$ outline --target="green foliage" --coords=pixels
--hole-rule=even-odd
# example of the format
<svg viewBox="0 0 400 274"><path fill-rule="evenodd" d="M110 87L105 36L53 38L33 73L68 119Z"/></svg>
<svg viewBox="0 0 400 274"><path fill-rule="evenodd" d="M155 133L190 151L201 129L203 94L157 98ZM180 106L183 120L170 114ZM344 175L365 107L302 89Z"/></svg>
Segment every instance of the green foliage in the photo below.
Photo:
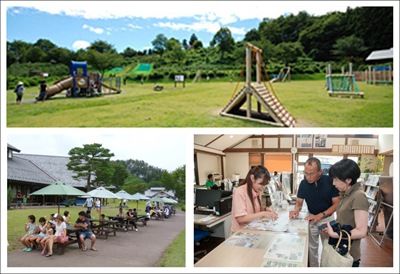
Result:
<svg viewBox="0 0 400 274"><path fill-rule="evenodd" d="M109 149L103 148L101 144L94 143L92 144L84 144L83 147L78 147L72 148L69 152L70 160L67 165L68 169L73 171L77 174L73 178L86 178L87 182L87 192L90 191L93 182L91 179L93 174L97 175L98 173L101 177L106 178L111 171L107 170L105 175L103 169L108 168L105 162L108 162L114 155Z"/></svg>
<svg viewBox="0 0 400 274"><path fill-rule="evenodd" d="M124 185L123 183L122 189L129 193L133 194L138 192L141 193L142 193L149 188L149 185L141 179L140 178L133 175L129 175L126 179Z"/></svg>
<svg viewBox="0 0 400 274"><path fill-rule="evenodd" d="M127 169L130 174L142 179L146 182L149 182L155 180L159 180L161 177L164 170L150 165L142 160L135 160L131 159L126 161L126 163Z"/></svg>
<svg viewBox="0 0 400 274"><path fill-rule="evenodd" d="M122 64L123 60L121 56L115 53L109 51L105 52L100 52L90 49L87 53L87 59L89 64L94 68L98 70L103 74L104 74L105 70L110 69L114 67L120 66Z"/></svg>
<svg viewBox="0 0 400 274"><path fill-rule="evenodd" d="M88 48L88 50L92 50L97 52L100 53L106 53L117 54L117 52L114 47L114 46L107 42L102 40L97 40L91 44Z"/></svg>
<svg viewBox="0 0 400 274"><path fill-rule="evenodd" d="M153 47L155 52L157 53L161 53L161 54L165 51L167 46L167 42L168 40L166 36L162 34L158 34L154 40L152 42Z"/></svg>
<svg viewBox="0 0 400 274"><path fill-rule="evenodd" d="M224 63L224 59L226 56L226 54L228 54L232 52L234 48L235 42L229 29L230 28L222 27L214 36L210 44L212 47L217 45L221 54L220 61L222 61L222 63Z"/></svg>
<svg viewBox="0 0 400 274"><path fill-rule="evenodd" d="M362 56L365 53L366 49L363 39L359 38L354 35L344 37L337 40L333 47L332 53L337 56L343 59L347 59L350 61L354 62L354 58L358 56Z"/></svg>

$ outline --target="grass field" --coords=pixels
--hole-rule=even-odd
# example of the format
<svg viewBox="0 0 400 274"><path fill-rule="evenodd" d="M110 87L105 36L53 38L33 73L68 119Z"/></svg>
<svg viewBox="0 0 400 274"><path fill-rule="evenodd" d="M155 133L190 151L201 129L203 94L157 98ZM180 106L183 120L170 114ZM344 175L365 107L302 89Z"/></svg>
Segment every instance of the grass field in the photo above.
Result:
<svg viewBox="0 0 400 274"><path fill-rule="evenodd" d="M184 267L185 265L185 249L186 251L185 242L185 230L183 230L174 240L167 249L164 253L163 256L158 264L158 266L163 267Z"/></svg>
<svg viewBox="0 0 400 274"><path fill-rule="evenodd" d="M15 105L15 94L11 91L7 91L7 126L12 127L266 127L264 124L231 118L222 117L218 114L232 96L236 83L224 82L202 82L194 84L188 83L186 88L179 87L174 88L173 83L163 84L165 89L161 92L154 92L151 84L129 84L123 87L123 93L118 95L90 98L68 99L62 94L55 98L42 103L33 103L39 88L27 88L22 105ZM365 94L365 99L337 98L329 97L324 87L324 81L315 81L306 80L281 83L275 83L274 88L279 98L283 104L296 119L298 127L393 127L393 86L375 86L359 83L360 88Z"/></svg>
<svg viewBox="0 0 400 274"><path fill-rule="evenodd" d="M9 243L8 251L12 251L19 248L22 248L22 244L18 241L25 233L24 229L24 225L27 221L28 215L34 215L36 218L36 225L40 217L44 217L48 219L51 213L57 213L57 207L47 207L45 208L37 207L33 208L13 209L7 211L8 245ZM66 207L61 206L60 211L61 215L67 209L70 213L72 223L78 218L78 214L81 210L86 211L86 208L80 206ZM104 213L107 217L107 215L114 216L118 214L119 209L116 202L112 202L102 209L101 213ZM140 201L139 200L138 207L136 201L128 201L128 208L138 208L138 215L145 215L145 206L146 202ZM92 217L98 218L98 213L94 210L92 210ZM125 208L124 212L127 210Z"/></svg>

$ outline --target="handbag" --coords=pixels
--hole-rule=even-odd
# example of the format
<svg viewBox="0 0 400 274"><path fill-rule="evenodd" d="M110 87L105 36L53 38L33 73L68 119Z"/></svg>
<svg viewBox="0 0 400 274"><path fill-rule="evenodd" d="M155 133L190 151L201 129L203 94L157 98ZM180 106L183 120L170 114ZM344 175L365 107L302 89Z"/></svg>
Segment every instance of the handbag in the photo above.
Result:
<svg viewBox="0 0 400 274"><path fill-rule="evenodd" d="M350 254L349 252L351 249L351 238L350 234L346 231L341 229L340 233L339 238L335 247L329 244L327 238L323 243L323 248L321 258L321 267L352 267L354 259L353 258ZM348 238L348 244L349 246L347 250L347 253L344 255L339 254L336 250L339 246L342 240L343 233L346 233Z"/></svg>

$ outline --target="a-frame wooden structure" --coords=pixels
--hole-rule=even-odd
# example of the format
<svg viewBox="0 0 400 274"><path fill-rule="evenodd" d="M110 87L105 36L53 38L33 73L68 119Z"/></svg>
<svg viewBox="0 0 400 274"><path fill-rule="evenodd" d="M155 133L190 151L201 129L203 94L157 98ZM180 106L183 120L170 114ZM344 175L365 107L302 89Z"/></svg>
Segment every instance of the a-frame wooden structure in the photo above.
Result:
<svg viewBox="0 0 400 274"><path fill-rule="evenodd" d="M288 127L295 127L295 120L281 103L272 91L272 86L268 83L262 82L262 74L261 70L262 66L262 50L247 42L246 47L246 81L245 85L228 103L221 111L219 115L230 117L237 118L264 123L275 126ZM256 81L254 84L251 80L252 53L255 53L256 59ZM252 97L253 95L257 102L257 110L252 110ZM246 103L248 108L244 109L240 108Z"/></svg>

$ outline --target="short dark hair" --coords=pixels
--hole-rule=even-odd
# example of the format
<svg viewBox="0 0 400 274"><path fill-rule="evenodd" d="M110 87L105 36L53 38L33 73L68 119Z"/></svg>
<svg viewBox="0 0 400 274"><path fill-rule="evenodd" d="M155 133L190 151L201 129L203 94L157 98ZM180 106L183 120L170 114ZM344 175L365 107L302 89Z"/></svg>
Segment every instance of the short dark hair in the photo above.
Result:
<svg viewBox="0 0 400 274"><path fill-rule="evenodd" d="M314 162L317 166L319 172L321 169L321 163L319 159L315 157L310 157L305 163L305 165L312 165Z"/></svg>
<svg viewBox="0 0 400 274"><path fill-rule="evenodd" d="M347 179L351 179L351 181L350 185L354 185L357 181L357 180L360 176L361 172L359 167L357 163L350 159L343 159L331 166L329 170L329 176L333 178L337 178L341 180L341 181L345 181Z"/></svg>
<svg viewBox="0 0 400 274"><path fill-rule="evenodd" d="M214 176L212 174L208 174L207 178L210 179Z"/></svg>
<svg viewBox="0 0 400 274"><path fill-rule="evenodd" d="M80 216L82 216L87 217L86 213L83 211L81 211L77 214Z"/></svg>
<svg viewBox="0 0 400 274"><path fill-rule="evenodd" d="M64 211L64 216L68 217L67 216L69 215L69 211Z"/></svg>
<svg viewBox="0 0 400 274"><path fill-rule="evenodd" d="M46 222L46 218L42 217L40 217L39 222L41 223Z"/></svg>
<svg viewBox="0 0 400 274"><path fill-rule="evenodd" d="M28 217L31 221L32 219L32 221L34 224L36 219L34 215L29 215Z"/></svg>

